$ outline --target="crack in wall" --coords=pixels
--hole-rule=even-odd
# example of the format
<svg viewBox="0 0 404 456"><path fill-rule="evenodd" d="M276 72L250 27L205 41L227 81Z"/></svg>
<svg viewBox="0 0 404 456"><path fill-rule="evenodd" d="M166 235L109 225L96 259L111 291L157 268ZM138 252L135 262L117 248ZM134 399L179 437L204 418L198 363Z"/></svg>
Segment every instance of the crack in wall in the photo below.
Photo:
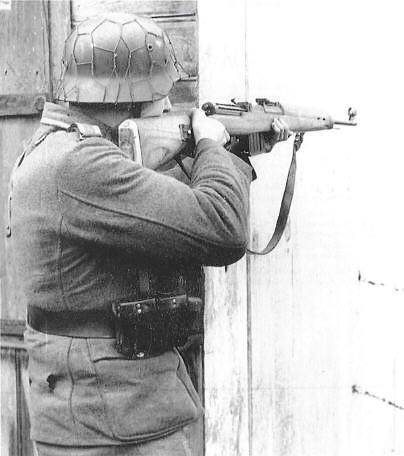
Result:
<svg viewBox="0 0 404 456"><path fill-rule="evenodd" d="M404 292L404 288L400 288L393 285L388 284L381 282L377 282L372 280L366 279L368 278L363 277L360 271L358 271L358 281L364 283L374 286L379 286L388 288L398 292Z"/></svg>
<svg viewBox="0 0 404 456"><path fill-rule="evenodd" d="M370 397L385 403L386 404L393 407L404 411L404 407L393 402L385 398L381 397L362 389L362 388L356 385L352 385L352 393L354 394L358 394Z"/></svg>

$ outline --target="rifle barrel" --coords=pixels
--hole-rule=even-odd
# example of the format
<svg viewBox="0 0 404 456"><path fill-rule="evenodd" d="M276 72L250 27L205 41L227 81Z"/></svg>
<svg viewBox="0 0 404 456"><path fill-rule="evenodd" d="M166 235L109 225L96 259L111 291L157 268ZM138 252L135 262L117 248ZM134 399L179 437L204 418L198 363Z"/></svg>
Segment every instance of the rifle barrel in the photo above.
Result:
<svg viewBox="0 0 404 456"><path fill-rule="evenodd" d="M334 125L339 125L352 126L356 126L357 124L356 122L350 121L333 121Z"/></svg>

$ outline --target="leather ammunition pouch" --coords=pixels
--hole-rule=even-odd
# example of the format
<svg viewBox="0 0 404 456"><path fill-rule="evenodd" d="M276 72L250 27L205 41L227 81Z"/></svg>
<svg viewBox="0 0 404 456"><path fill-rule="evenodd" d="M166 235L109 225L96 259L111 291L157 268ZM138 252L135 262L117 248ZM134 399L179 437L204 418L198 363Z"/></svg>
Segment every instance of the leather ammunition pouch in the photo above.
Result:
<svg viewBox="0 0 404 456"><path fill-rule="evenodd" d="M201 298L192 296L202 296L202 282L199 268L188 272L174 271L160 271L152 273L147 271L140 270L137 285L137 299L129 302L117 302L107 309L75 310L58 311L54 310L46 310L33 306L28 306L27 313L27 322L35 330L49 334L69 337L86 338L115 338L117 351L130 359L136 359L158 355L173 348L186 346L193 342L201 342L203 331L203 302Z"/></svg>
<svg viewBox="0 0 404 456"><path fill-rule="evenodd" d="M193 341L201 341L203 330L203 304L201 299L185 295L161 296L137 301L114 304L110 312L97 310L81 311L49 311L31 306L28 307L27 322L33 329L44 333L68 337L89 338L116 338L116 350L127 358L134 359L156 356L175 347L182 347Z"/></svg>
<svg viewBox="0 0 404 456"><path fill-rule="evenodd" d="M157 355L177 346L183 346L193 339L200 337L203 332L203 305L201 299L182 294L173 296L157 295L156 297L137 301L114 304L112 308L115 319L115 327L116 347L118 352L131 359Z"/></svg>

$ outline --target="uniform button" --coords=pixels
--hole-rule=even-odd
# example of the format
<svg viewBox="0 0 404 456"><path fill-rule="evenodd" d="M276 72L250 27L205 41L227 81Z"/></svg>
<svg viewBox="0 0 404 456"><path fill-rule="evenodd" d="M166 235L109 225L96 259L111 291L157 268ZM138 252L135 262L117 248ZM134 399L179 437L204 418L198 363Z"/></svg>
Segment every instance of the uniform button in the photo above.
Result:
<svg viewBox="0 0 404 456"><path fill-rule="evenodd" d="M47 379L46 380L48 384L49 390L53 392L54 388L55 389L57 378L55 375L51 374L47 377Z"/></svg>

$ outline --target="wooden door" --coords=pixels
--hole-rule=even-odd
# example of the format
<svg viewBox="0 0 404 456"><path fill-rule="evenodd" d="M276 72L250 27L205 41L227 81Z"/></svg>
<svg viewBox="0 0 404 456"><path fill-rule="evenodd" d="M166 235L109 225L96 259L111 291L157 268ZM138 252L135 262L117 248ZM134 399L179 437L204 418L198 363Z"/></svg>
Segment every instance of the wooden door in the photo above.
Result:
<svg viewBox="0 0 404 456"><path fill-rule="evenodd" d="M29 2L10 0L1 3L0 16L0 170L1 175L0 188L0 223L2 235L0 245L1 356L2 368L1 384L2 404L1 454L21 456L33 454L29 436L29 422L24 389L27 384L26 372L27 358L22 341L22 332L24 328L25 309L18 305L18 291L13 285L7 273L9 266L5 259L5 228L7 224L7 216L6 212L8 192L8 182L11 169L17 157L21 153L23 141L30 137L37 127L38 120L45 100L50 98L51 88L49 38L49 4L45 1Z"/></svg>

